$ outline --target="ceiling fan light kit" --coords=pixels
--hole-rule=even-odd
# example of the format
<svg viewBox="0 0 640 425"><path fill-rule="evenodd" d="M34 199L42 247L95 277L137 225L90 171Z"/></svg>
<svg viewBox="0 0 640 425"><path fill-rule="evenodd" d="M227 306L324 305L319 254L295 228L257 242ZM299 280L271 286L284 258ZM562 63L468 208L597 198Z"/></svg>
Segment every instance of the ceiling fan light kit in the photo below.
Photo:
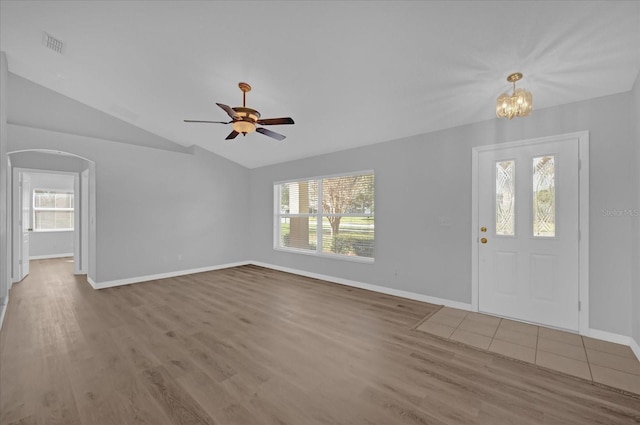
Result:
<svg viewBox="0 0 640 425"><path fill-rule="evenodd" d="M278 140L284 140L285 136L262 127L257 127L257 124L264 125L273 125L294 124L293 119L289 117L283 118L276 118L260 119L261 115L258 111L251 108L246 107L246 93L251 91L251 86L247 83L241 82L237 85L243 93L243 107L230 107L224 104L215 103L228 114L232 121L228 122L214 121L184 120L184 122L193 123L205 123L232 124L233 131L225 139L230 140L235 138L239 134L245 135L250 133L257 132Z"/></svg>
<svg viewBox="0 0 640 425"><path fill-rule="evenodd" d="M239 120L232 122L232 128L236 131L245 135L254 132L256 128L255 122L260 118L259 112L249 108L243 108L237 107L233 108L237 114L240 118Z"/></svg>
<svg viewBox="0 0 640 425"><path fill-rule="evenodd" d="M497 98L496 105L496 116L499 118L506 118L510 120L515 117L524 117L530 115L532 111L532 94L524 89L523 88L515 89L515 82L521 80L524 74L517 72L507 76L507 81L513 84L513 92L510 96L507 92L502 94Z"/></svg>

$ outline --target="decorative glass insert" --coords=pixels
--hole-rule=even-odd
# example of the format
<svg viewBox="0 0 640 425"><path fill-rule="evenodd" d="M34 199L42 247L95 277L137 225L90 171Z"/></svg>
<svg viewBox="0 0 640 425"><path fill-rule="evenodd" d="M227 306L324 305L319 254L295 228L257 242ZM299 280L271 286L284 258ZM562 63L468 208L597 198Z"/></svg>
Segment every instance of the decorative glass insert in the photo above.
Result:
<svg viewBox="0 0 640 425"><path fill-rule="evenodd" d="M533 157L533 236L538 237L555 237L555 209L556 204L555 191L555 156Z"/></svg>
<svg viewBox="0 0 640 425"><path fill-rule="evenodd" d="M496 231L496 235L511 236L515 235L515 160L508 160L496 162L496 210L496 221L495 225Z"/></svg>

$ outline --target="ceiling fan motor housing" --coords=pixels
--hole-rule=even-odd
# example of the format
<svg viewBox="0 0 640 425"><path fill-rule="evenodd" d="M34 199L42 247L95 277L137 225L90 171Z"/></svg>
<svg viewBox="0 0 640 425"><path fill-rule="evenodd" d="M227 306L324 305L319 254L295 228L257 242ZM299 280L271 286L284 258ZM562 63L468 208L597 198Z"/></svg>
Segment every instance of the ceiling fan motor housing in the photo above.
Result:
<svg viewBox="0 0 640 425"><path fill-rule="evenodd" d="M243 107L233 107L232 109L238 114L241 120L256 123L261 116L259 112L251 108Z"/></svg>

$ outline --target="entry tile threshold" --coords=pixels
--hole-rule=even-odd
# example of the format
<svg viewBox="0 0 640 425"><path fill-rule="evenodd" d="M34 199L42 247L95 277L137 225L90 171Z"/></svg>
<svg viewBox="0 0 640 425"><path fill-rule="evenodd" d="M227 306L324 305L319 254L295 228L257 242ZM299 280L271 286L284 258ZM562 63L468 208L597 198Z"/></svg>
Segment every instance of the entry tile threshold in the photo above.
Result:
<svg viewBox="0 0 640 425"><path fill-rule="evenodd" d="M518 360L615 388L640 395L640 362L636 357L630 347L582 336L572 333L524 323L480 313L471 312L447 307L443 307L417 325L416 330Z"/></svg>

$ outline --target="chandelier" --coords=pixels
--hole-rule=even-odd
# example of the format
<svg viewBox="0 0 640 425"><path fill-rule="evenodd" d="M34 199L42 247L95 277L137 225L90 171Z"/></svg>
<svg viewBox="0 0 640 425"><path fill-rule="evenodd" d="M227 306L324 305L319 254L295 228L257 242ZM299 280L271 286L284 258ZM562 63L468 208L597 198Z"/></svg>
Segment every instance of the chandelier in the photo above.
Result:
<svg viewBox="0 0 640 425"><path fill-rule="evenodd" d="M530 115L532 111L532 94L524 89L522 88L516 89L515 86L516 81L518 81L523 77L523 73L513 73L507 77L507 81L513 83L513 92L510 96L508 93L503 93L498 97L496 105L496 116L499 118L506 118L511 119L514 117L522 117Z"/></svg>

